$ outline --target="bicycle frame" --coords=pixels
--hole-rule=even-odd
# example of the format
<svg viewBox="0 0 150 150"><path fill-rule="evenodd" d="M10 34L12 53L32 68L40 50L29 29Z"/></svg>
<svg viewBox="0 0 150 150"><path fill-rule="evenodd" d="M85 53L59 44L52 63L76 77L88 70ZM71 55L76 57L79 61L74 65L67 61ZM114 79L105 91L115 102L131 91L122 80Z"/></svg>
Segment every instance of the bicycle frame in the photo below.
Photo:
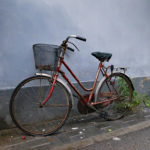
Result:
<svg viewBox="0 0 150 150"><path fill-rule="evenodd" d="M67 44L68 40L68 37L67 40L63 42L61 46L65 47L63 48L61 56L58 63L58 68L57 66L56 72L53 78L54 79L49 94L45 100L40 104L43 105L48 101L52 94L54 89L55 84L57 80L59 74L59 72L62 76L69 84L77 94L78 94L85 104L89 105L89 106L103 103L109 101L109 102L115 100L116 98L111 99L113 100L105 100L100 102L94 103L95 102L89 103L91 102L94 95L94 90L95 90L98 79L100 72L101 70L102 75L106 77L106 78L108 77L107 72L108 68L110 68L110 66L107 67L107 68L103 66L103 62L100 61L98 67L94 83L93 82L93 87L88 89L88 88L85 87L80 81L69 67L65 62L64 60L64 56L68 46ZM64 72L60 69L62 65L62 63L65 67L76 81L77 81L81 88L85 91L90 91L90 94L88 99L83 97L82 95L75 87L67 77ZM107 85L109 89L110 93L111 91L108 85ZM111 71L111 76L112 74L112 69Z"/></svg>
<svg viewBox="0 0 150 150"><path fill-rule="evenodd" d="M57 46L45 44L35 44L35 46L39 46L39 49L42 53L42 49L50 52L44 54L51 54L50 51L55 52L54 59L49 58L50 60L44 63L43 57L39 58L39 63L35 63L36 68L41 70L55 71L51 73L53 74L48 74L40 72L35 75L23 80L24 81L20 82L13 92L10 101L10 114L15 125L27 134L34 135L48 135L53 134L59 130L64 124L69 115L69 114L74 103L73 100L73 95L70 87L74 90L76 94L78 99L77 106L78 112L82 114L86 114L95 112L99 114L99 116L107 120L114 120L122 118L129 109L129 108L126 104L126 102L131 102L133 96L133 92L134 88L131 81L128 76L120 72L116 72L113 65L106 67L103 64L104 61L109 61L112 55L111 53L94 52L91 54L99 60L99 63L95 79L91 88L86 87L76 76L64 60L64 56L67 49L73 51L73 48L68 47L67 43L74 45L75 48L78 49L74 44L69 41L70 38L75 38L82 41L86 41L86 38L74 35L70 35L64 40L60 46ZM71 75L77 82L82 89L88 93L86 94L82 94L71 82L66 75L61 69L62 64L66 68ZM98 84L97 84L100 73L102 73L102 78ZM61 75L64 80L58 77ZM39 112L36 116L35 112ZM69 86L65 83L67 82L70 86ZM48 107L51 109L44 109ZM36 53L42 56L40 53ZM51 60L54 60L53 64ZM19 103L21 99L22 103ZM125 100L125 105L123 103ZM49 57L45 57L45 59ZM25 96L25 98L22 97Z"/></svg>
<svg viewBox="0 0 150 150"><path fill-rule="evenodd" d="M78 83L83 90L86 91L91 91L88 102L90 102L94 93L94 88L95 90L96 85L99 75L102 65L102 63L99 64L98 69L94 83L92 88L88 89L89 88L85 88L85 87L80 81L69 67L62 58L60 61L60 65L63 64L67 69L73 77ZM60 70L59 71L58 69L59 73L61 73L62 76L69 84L80 97L84 100L84 98L80 93L70 81L65 74L65 73Z"/></svg>
<svg viewBox="0 0 150 150"><path fill-rule="evenodd" d="M80 97L84 102L89 104L91 101L94 95L94 91L97 83L100 72L101 71L103 76L107 76L105 77L109 76L107 74L107 69L105 69L102 62L99 63L96 75L92 88L89 88L89 89L84 86L80 81L69 67L64 60L63 54L60 58L58 68L57 66L56 75L55 73L53 80L54 78L50 92L46 99L42 102L42 106L43 105L48 101L51 96L53 92L56 81L57 81L58 76L59 72L62 76L69 84L73 89ZM68 78L63 71L60 70L60 69L62 65L62 63L65 67L73 77L78 83L83 90L86 91L90 91L90 94L88 99L88 101L86 97L85 99L82 95L77 89L71 82ZM92 103L92 105L96 105L98 103ZM103 103L103 101L99 102L102 103ZM106 99L105 102L107 102Z"/></svg>

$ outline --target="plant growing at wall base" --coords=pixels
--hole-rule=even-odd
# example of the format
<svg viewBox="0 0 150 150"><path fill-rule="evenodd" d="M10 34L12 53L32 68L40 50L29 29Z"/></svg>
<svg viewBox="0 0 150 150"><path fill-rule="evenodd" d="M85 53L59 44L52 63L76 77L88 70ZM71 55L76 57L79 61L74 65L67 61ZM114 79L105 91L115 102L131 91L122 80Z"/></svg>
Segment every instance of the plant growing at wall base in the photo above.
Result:
<svg viewBox="0 0 150 150"><path fill-rule="evenodd" d="M125 100L120 103L118 103L117 107L116 105L117 109L130 109L128 110L133 111L139 108L140 110L143 107L150 107L150 97L146 94L141 94L135 91L133 91L133 93L132 100ZM119 87L119 90L118 91L121 96L120 95L120 99L122 95L122 97L127 97L129 96L129 92L128 87L124 80L120 79L119 79L118 83Z"/></svg>

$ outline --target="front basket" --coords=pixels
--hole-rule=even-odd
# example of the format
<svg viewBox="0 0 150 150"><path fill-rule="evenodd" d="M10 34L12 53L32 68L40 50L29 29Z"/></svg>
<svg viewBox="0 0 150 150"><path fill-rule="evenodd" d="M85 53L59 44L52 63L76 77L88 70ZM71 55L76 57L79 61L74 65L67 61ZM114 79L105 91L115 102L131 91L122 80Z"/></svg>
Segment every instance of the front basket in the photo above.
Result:
<svg viewBox="0 0 150 150"><path fill-rule="evenodd" d="M42 70L55 71L56 71L56 67L57 68L60 55L62 48L62 47L56 45L44 44L34 44L33 47L34 57L35 61L35 65L36 69Z"/></svg>

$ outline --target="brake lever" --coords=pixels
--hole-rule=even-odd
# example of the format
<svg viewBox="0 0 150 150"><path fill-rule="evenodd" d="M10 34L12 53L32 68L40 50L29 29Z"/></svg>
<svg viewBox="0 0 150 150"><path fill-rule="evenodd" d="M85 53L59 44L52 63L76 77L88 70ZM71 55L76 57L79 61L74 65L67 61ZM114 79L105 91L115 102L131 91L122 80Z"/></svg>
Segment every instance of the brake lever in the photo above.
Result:
<svg viewBox="0 0 150 150"><path fill-rule="evenodd" d="M69 41L67 42L71 44L79 51L80 51L78 47L73 43Z"/></svg>
<svg viewBox="0 0 150 150"><path fill-rule="evenodd" d="M67 49L73 52L75 51L73 48L67 47Z"/></svg>

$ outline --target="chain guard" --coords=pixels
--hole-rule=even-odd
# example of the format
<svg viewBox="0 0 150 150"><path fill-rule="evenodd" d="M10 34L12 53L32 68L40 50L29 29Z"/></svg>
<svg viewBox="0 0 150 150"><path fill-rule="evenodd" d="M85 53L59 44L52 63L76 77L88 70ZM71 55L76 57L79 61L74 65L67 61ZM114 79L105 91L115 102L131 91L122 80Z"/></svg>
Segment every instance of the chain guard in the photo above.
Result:
<svg viewBox="0 0 150 150"><path fill-rule="evenodd" d="M84 99L80 99L78 102L77 106L78 110L78 112L82 114L86 114L94 112L96 110L94 110L86 105L86 103L82 100ZM89 95L86 95L84 97L87 101L89 97ZM92 100L93 102L93 99Z"/></svg>

